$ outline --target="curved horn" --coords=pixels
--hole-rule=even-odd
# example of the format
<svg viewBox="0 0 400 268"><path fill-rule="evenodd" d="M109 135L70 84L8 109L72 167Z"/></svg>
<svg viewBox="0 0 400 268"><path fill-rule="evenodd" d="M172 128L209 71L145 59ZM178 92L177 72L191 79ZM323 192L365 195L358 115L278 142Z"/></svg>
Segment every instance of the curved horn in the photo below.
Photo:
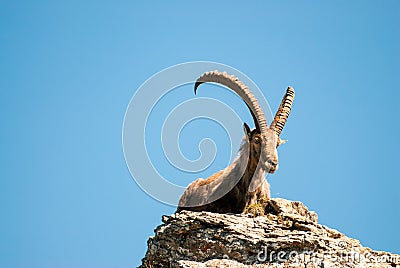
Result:
<svg viewBox="0 0 400 268"><path fill-rule="evenodd" d="M236 93L243 99L250 111L254 121L256 127L261 133L265 133L267 129L267 123L263 112L257 100L253 94L246 85L233 75L229 75L225 72L220 72L216 70L214 71L205 73L197 79L196 83L194 88L195 94L199 85L206 82L212 82L221 84L226 86L232 90Z"/></svg>
<svg viewBox="0 0 400 268"><path fill-rule="evenodd" d="M273 128L279 137L280 135L282 130L290 113L294 98L295 94L295 92L293 88L289 86L284 97L283 98L278 110L270 127L272 130Z"/></svg>

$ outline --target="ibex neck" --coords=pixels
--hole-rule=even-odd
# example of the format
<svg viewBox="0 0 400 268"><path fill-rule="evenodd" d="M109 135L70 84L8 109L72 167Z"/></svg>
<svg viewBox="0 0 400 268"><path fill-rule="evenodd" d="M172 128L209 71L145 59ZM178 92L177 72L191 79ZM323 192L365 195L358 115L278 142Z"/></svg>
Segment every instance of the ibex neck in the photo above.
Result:
<svg viewBox="0 0 400 268"><path fill-rule="evenodd" d="M265 179L264 176L265 172L259 164L259 158L252 155L249 149L249 144L246 142L244 142L241 147L239 151L239 155L237 159L232 164L231 170L238 175L236 175L236 179L240 175L241 177L237 184L240 185L240 189L242 189L245 191L253 191L248 187L252 188L257 185Z"/></svg>

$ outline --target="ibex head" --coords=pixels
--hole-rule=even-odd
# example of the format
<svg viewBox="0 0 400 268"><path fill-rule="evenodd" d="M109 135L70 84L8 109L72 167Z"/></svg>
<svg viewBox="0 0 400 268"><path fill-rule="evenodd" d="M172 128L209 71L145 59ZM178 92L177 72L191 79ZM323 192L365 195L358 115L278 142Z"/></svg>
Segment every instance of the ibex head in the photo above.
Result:
<svg viewBox="0 0 400 268"><path fill-rule="evenodd" d="M294 89L289 86L271 125L268 127L264 114L256 98L246 85L233 76L229 76L226 72L221 73L217 71L213 71L211 72L207 72L197 79L195 86L195 94L199 85L205 82L212 82L221 84L226 86L235 92L243 99L250 111L254 121L255 129L251 130L248 125L244 122L244 130L249 142L250 152L253 156L261 162L261 167L269 173L274 173L278 168L278 158L277 147L287 141L285 140L281 140L280 135L283 128L289 115L294 97Z"/></svg>

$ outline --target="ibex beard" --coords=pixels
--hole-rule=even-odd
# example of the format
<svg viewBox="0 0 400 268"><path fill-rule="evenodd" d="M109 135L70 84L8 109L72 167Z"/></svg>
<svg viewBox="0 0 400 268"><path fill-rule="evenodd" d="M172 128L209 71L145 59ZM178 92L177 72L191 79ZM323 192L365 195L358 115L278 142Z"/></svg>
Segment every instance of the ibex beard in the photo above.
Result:
<svg viewBox="0 0 400 268"><path fill-rule="evenodd" d="M197 211L206 211L218 213L233 213L238 214L244 212L246 208L255 204L260 200L264 201L270 199L270 194L269 185L265 178L265 173L273 173L278 170L278 155L277 148L287 140L280 140L280 135L283 128L290 113L294 97L294 90L289 86L272 123L268 126L263 112L257 100L247 86L235 77L227 74L226 72L213 71L207 72L197 79L195 86L195 94L200 84L207 82L212 82L224 85L239 95L244 101L249 109L254 121L255 128L252 131L249 126L245 123L243 128L245 134L237 157L231 165L206 179L200 178L190 184L181 197L178 205L177 212L184 210Z"/></svg>

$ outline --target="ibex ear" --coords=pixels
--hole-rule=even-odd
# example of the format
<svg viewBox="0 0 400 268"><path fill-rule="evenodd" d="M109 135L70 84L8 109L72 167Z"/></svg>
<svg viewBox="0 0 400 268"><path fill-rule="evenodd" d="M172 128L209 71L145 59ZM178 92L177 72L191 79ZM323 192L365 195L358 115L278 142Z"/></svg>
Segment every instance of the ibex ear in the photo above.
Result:
<svg viewBox="0 0 400 268"><path fill-rule="evenodd" d="M289 140L282 140L279 138L278 146L280 146L280 145L285 143Z"/></svg>
<svg viewBox="0 0 400 268"><path fill-rule="evenodd" d="M247 136L250 136L251 131L249 127L245 122L243 126L244 132Z"/></svg>

